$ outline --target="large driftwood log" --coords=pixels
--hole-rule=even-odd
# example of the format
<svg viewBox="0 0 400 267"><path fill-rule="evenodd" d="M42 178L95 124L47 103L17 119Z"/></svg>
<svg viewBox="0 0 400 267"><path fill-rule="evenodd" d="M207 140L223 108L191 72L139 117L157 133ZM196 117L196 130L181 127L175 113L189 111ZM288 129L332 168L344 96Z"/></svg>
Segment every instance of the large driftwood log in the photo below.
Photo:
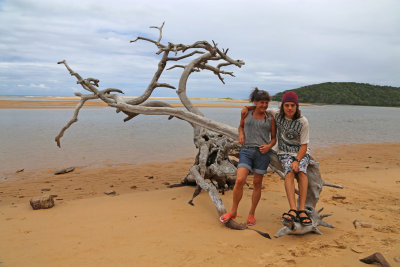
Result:
<svg viewBox="0 0 400 267"><path fill-rule="evenodd" d="M128 121L140 114L147 115L168 115L170 119L174 117L187 121L194 129L194 144L199 150L194 163L186 177L182 180L182 184L198 184L194 196L203 189L208 192L219 215L227 212L217 190L224 190L233 187L236 177L236 162L229 156L237 156L241 145L236 141L238 137L237 128L206 118L199 109L192 104L186 93L188 77L194 72L209 70L214 74L224 83L223 75L234 76L232 72L223 71L222 68L230 65L240 67L244 65L243 61L233 59L227 55L228 50L220 49L215 42L199 41L189 45L169 43L165 45L161 43L164 22L160 27L151 26L159 31L159 36L157 40L140 37L130 42L143 40L154 44L158 50L155 54L162 55L154 76L142 95L127 102L115 93L124 93L120 90L113 88L98 91L99 80L92 78L83 79L80 75L72 70L64 59L57 64L64 64L71 75L75 77L82 88L90 92L89 94L76 93L81 99L75 110L73 117L60 132L55 139L59 148L61 144L61 139L64 133L73 123L77 122L79 112L86 101L93 99L100 99L110 106L115 108L117 112L124 112L127 116L123 121ZM168 103L160 101L147 101L154 90L159 87L165 87L175 90L186 110L171 107ZM166 69L182 68L183 70L179 80L178 89L170 84L158 82L169 62L176 62L185 59L192 60L186 65L176 64ZM319 193L324 185L317 166L315 171L310 171L313 176L309 180L316 180L312 183L315 188L311 188L309 202L314 207L319 198ZM271 168L282 175L280 163L276 156L271 162ZM231 220L225 226L234 229L246 229L248 228Z"/></svg>

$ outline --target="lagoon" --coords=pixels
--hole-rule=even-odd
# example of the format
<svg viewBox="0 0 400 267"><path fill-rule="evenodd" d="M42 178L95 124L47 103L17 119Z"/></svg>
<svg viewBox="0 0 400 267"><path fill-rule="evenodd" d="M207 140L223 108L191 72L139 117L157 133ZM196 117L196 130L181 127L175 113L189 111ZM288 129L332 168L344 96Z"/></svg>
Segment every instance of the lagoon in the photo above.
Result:
<svg viewBox="0 0 400 267"><path fill-rule="evenodd" d="M13 173L18 169L24 168L25 170L45 168L59 169L72 166L97 167L123 163L136 164L151 161L166 161L195 156L196 151L192 141L192 127L187 123L178 119L167 120L167 116L147 116L141 115L128 122L124 123L124 114L117 114L112 108L85 108L80 111L79 121L71 126L61 140L61 148L57 148L54 138L62 128L73 115L73 109L0 109L0 173L3 178L9 173ZM310 124L310 149L323 148L340 144L394 142L400 142L400 108L329 105L327 106L302 106L301 110L308 119ZM237 127L240 117L240 108L201 108L202 112L208 117Z"/></svg>

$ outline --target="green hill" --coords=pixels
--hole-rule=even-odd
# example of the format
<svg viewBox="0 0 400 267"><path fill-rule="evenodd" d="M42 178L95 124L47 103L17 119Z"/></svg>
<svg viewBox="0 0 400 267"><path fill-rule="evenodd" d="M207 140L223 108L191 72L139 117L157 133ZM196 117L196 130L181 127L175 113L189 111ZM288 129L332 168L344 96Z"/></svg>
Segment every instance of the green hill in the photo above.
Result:
<svg viewBox="0 0 400 267"><path fill-rule="evenodd" d="M400 87L382 86L368 84L364 83L344 82L327 82L329 83L324 83L306 86L291 90L281 92L273 96L272 99L276 101L281 101L284 93L288 91L293 91L298 94L300 103L310 103L333 104L361 105L382 106L400 106Z"/></svg>

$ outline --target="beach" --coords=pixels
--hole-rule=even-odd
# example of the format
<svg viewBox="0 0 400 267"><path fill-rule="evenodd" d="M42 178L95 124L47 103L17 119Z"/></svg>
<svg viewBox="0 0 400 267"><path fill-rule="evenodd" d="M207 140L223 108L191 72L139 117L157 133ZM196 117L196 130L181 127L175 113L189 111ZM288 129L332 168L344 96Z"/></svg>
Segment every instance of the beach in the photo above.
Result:
<svg viewBox="0 0 400 267"><path fill-rule="evenodd" d="M379 251L392 266L400 265L400 152L396 124L392 123L397 114L395 109L360 107L315 107L307 105L302 109L313 122L313 142L318 144L311 154L319 162L323 180L331 184L344 185L343 189L324 186L316 209L324 209L322 213L333 215L323 219L336 228L318 227L323 234L292 235L274 238L274 234L282 227L281 216L288 208L283 182L277 174L269 173L264 178L262 196L255 215L257 223L253 228L270 234L273 239L267 239L252 230L232 231L219 222L217 212L206 192L202 192L194 201L194 207L188 204L196 187L169 187L182 181L194 161L195 153L191 139L191 128L182 122L153 117L141 117L129 127L116 120L115 113L105 112L104 104L98 101L88 101L86 111L80 115L80 124L69 130L70 136L64 136L61 149L54 147L53 138L71 115L78 102L74 97L53 97L45 99L29 101L8 99L0 101L1 119L8 130L3 132L1 152L4 157L0 185L0 266L226 266L366 266L358 260ZM239 110L247 102L216 99L205 103L201 99L193 104L203 109L206 116L235 125ZM251 201L253 176L249 176L236 220L242 224L246 221ZM53 194L56 205L50 209L33 210L29 203L30 199ZM363 113L380 119L378 129L365 128ZM226 191L221 197L227 210L232 206L232 191ZM60 168L75 167L73 172L55 175ZM155 131L154 125L158 125L162 131ZM116 193L108 195L104 193L112 190ZM179 107L181 103L169 103ZM105 124L106 128L95 128ZM377 144L370 140L381 140ZM354 220L359 222L356 229ZM171 101L175 99L158 98Z"/></svg>
<svg viewBox="0 0 400 267"><path fill-rule="evenodd" d="M376 252L382 253L392 266L400 265L400 196L400 143L367 144L342 145L313 151L313 155L320 163L322 178L329 183L344 185L344 189L324 187L316 209L324 208L323 213L332 213L325 220L336 228L319 227L323 234L292 235L269 239L249 230L237 231L226 228L219 222L217 213L207 193L203 192L194 200L194 207L188 204L195 187L168 188L168 184L177 184L187 173L194 158L186 158L168 162L151 162L135 165L125 164L105 166L101 168L77 168L72 172L54 176L55 169L43 169L16 173L0 183L0 241L0 266L209 266L367 266L360 259ZM268 174L264 178L262 196L256 214L257 223L253 228L274 235L281 226L281 214L288 209L282 181L277 174ZM29 204L30 198L46 194L56 195L55 207L45 210L32 210ZM251 198L251 177L249 177L239 209L238 222L246 222ZM232 190L221 196L226 208L231 208ZM364 226L357 228L353 225L354 220L362 221ZM117 195L104 195L108 190L114 190Z"/></svg>

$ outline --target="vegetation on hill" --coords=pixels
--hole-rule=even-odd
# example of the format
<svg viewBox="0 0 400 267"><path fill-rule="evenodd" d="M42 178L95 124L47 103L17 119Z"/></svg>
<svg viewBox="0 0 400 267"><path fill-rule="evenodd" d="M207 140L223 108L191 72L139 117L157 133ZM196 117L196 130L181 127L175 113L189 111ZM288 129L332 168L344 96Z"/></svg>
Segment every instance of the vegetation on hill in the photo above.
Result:
<svg viewBox="0 0 400 267"><path fill-rule="evenodd" d="M298 94L300 102L307 103L336 104L361 105L382 106L400 106L400 87L382 86L368 84L364 83L344 82L330 82L326 83L316 84L278 93L271 98L276 101L281 101L284 93L288 91L293 91Z"/></svg>

